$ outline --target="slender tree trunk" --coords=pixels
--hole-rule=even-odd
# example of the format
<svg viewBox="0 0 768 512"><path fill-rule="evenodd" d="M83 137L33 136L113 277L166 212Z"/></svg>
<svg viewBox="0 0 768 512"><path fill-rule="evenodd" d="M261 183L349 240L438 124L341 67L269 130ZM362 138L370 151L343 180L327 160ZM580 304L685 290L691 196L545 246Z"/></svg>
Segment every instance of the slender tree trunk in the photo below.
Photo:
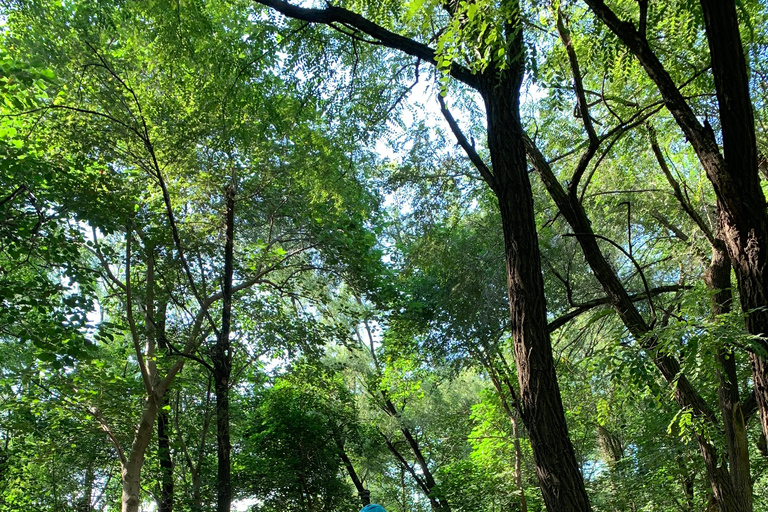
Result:
<svg viewBox="0 0 768 512"><path fill-rule="evenodd" d="M174 503L174 464L171 456L170 441L170 435L171 426L169 412L164 408L170 406L170 401L167 393L162 402L163 407L158 414L158 424L157 428L158 438L158 455L161 474L161 483L160 500L158 510L160 512L172 512Z"/></svg>
<svg viewBox="0 0 768 512"><path fill-rule="evenodd" d="M232 358L230 339L233 272L234 214L235 191L233 184L226 189L226 236L225 245L222 326L212 356L215 395L216 399L217 451L218 466L217 473L217 512L229 512L231 505L231 447L229 425L229 392Z"/></svg>
<svg viewBox="0 0 768 512"><path fill-rule="evenodd" d="M158 512L172 512L174 504L174 465L171 452L170 437L172 426L170 415L171 400L167 390L162 398L162 406L158 412L157 434L158 438L158 454L161 476L160 498ZM157 343L159 348L164 354L168 354L170 348L166 340L165 323L167 305L163 302L159 305L156 326Z"/></svg>
<svg viewBox="0 0 768 512"><path fill-rule="evenodd" d="M93 496L94 474L93 462L90 462L86 470L84 477L85 489L76 512L91 512Z"/></svg>
<svg viewBox="0 0 768 512"><path fill-rule="evenodd" d="M150 443L158 410L157 403L154 395L146 398L140 422L132 443L129 457L122 467L122 489L121 508L122 512L138 512L141 502L141 488L140 481L146 450Z"/></svg>
<svg viewBox="0 0 768 512"><path fill-rule="evenodd" d="M527 501L522 479L522 452L520 440L519 424L518 417L516 412L509 402L509 398L503 389L498 373L495 368L489 356L482 358L490 375L492 382L500 399L502 406L510 421L512 430L512 436L515 456L514 465L515 484L520 495L520 508L521 512L527 512ZM505 376L505 381L511 384L509 378ZM514 394L511 399L516 400Z"/></svg>
<svg viewBox="0 0 768 512"><path fill-rule="evenodd" d="M749 449L745 422L741 409L736 369L735 354L729 346L719 346L716 354L718 382L718 396L726 441L727 461L727 469L723 461L720 479L727 480L727 485L722 481L718 487L713 481L713 491L721 512L732 511L751 511L753 507L752 500L752 485L750 472ZM732 297L731 288L731 267L724 243L717 237L717 243L713 247L712 261L704 280L712 293L712 311L715 322L719 315L727 313L731 310ZM730 487L726 501L723 487Z"/></svg>
<svg viewBox="0 0 768 512"><path fill-rule="evenodd" d="M334 434L334 440L339 451L339 455L357 491L363 507L370 504L370 491L365 488L345 450L344 442L340 435Z"/></svg>
<svg viewBox="0 0 768 512"><path fill-rule="evenodd" d="M431 506L434 511L445 512L452 512L448 501L444 498L441 499L434 496L433 492L437 484L431 469L417 441L408 428L401 423L400 430L414 457L415 458L421 472L420 478L413 470L411 475L417 480L417 484L421 487L427 497L430 501ZM400 414L395 406L389 398L386 392L382 390L382 395L384 399L384 411L394 418L400 419ZM393 454L400 459L401 464L407 467L409 466L400 455L392 444L387 440L388 447Z"/></svg>

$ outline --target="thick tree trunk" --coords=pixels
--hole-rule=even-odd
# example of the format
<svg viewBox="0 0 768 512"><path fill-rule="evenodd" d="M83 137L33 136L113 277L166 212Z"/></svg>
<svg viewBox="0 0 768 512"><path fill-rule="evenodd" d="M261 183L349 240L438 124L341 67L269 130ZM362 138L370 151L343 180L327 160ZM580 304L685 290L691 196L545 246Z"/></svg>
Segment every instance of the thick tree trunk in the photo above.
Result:
<svg viewBox="0 0 768 512"><path fill-rule="evenodd" d="M735 0L701 0L703 10L719 107L725 163L719 171L714 186L721 189L719 196L721 207L720 222L732 264L736 272L742 310L747 314L746 327L751 334L761 336L763 349L768 348L765 338L768 334L768 273L768 218L765 198L759 183L758 160L752 103L750 97L747 70L739 30ZM768 436L768 359L753 352L751 357L755 395L760 413L761 425L764 435Z"/></svg>
<svg viewBox="0 0 768 512"><path fill-rule="evenodd" d="M546 305L531 186L528 176L524 136L519 115L519 93L524 69L521 62L506 71L503 79L497 81L495 68L484 73L480 88L486 107L488 141L494 176L492 187L498 199L504 235L511 322L520 392L522 418L528 432L544 501L550 512L586 511L591 510L583 481L570 440L553 360L551 342L547 326ZM522 33L511 48L511 52L523 52Z"/></svg>
<svg viewBox="0 0 768 512"><path fill-rule="evenodd" d="M522 418L530 437L539 480L546 505L550 512L591 511L583 481L570 440L553 362L551 344L546 319L546 309L531 186L528 180L523 130L520 123L519 96L524 71L525 51L519 1L511 0L505 4L507 20L504 27L507 65L503 71L491 62L483 73L476 73L455 62L450 67L450 75L482 93L485 104L488 128L488 142L493 168L493 176L476 155L470 155L495 193L499 202L504 234L511 316L521 397ZM331 25L339 23L358 29L382 45L436 64L438 54L429 46L390 31L351 11L334 6L320 9L303 8L281 0L257 0L257 2L277 10L287 16L308 22Z"/></svg>
<svg viewBox="0 0 768 512"><path fill-rule="evenodd" d="M231 375L232 356L230 339L233 274L234 215L235 199L234 185L227 187L226 196L226 223L223 296L222 327L212 354L214 386L216 401L217 447L217 512L229 512L231 505L231 446L229 426L229 390Z"/></svg>

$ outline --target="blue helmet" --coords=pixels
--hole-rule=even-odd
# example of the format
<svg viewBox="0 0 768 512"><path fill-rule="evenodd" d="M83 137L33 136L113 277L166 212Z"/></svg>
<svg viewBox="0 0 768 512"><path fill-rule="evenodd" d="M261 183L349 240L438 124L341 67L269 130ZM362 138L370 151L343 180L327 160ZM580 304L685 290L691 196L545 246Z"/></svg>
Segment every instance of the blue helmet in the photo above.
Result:
<svg viewBox="0 0 768 512"><path fill-rule="evenodd" d="M375 504L369 504L362 508L360 512L386 512L386 510L381 505Z"/></svg>

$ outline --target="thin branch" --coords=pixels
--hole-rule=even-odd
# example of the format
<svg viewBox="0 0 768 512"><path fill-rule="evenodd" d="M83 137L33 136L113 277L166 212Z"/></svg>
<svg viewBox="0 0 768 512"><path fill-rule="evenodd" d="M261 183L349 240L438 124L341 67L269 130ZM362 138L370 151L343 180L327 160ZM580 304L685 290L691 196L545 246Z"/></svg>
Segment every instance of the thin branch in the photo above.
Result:
<svg viewBox="0 0 768 512"><path fill-rule="evenodd" d="M699 228L713 247L717 246L718 242L709 226L693 207L690 202L684 195L679 184L675 179L671 172L659 145L654 128L649 123L648 129L651 147L659 166L673 190L674 195L683 209Z"/></svg>
<svg viewBox="0 0 768 512"><path fill-rule="evenodd" d="M495 178L492 172L484 162L475 149L466 138L452 115L446 106L442 96L438 95L438 100L440 104L442 114L448 123L458 142L467 155L470 160L480 173L482 177L488 184L492 188L494 188L495 182Z"/></svg>
<svg viewBox="0 0 768 512"><path fill-rule="evenodd" d="M126 258L125 281L126 305L126 313L130 329L131 336L137 358L138 363L147 394L151 397L153 396L153 389L152 382L148 373L144 357L139 338L135 320L133 313L131 276L131 260L132 238L132 224L127 225L126 240Z"/></svg>
<svg viewBox="0 0 768 512"><path fill-rule="evenodd" d="M562 236L567 237L590 236L607 242L619 250L632 262L639 274L643 283L653 319L651 322L651 327L655 322L657 317L652 299L652 295L643 271L640 265L631 253L626 250L619 244L607 237L589 232L591 233L567 233Z"/></svg>
<svg viewBox="0 0 768 512"><path fill-rule="evenodd" d="M547 328L550 333L555 331L580 315L600 306L612 304L610 297L602 297L582 303L574 304L574 309L560 316L548 324ZM675 292L681 290L691 289L693 287L686 285L667 285L654 288L650 290L651 295L655 296L665 293ZM629 299L633 302L641 301L647 298L647 292L643 292L629 295Z"/></svg>
<svg viewBox="0 0 768 512"><path fill-rule="evenodd" d="M557 27L558 33L564 45L568 56L574 83L574 88L577 98L577 107L589 139L590 144L598 144L598 138L589 111L589 107L584 90L582 77L578 60L572 40L569 31L564 22L562 13L558 8L557 17Z"/></svg>

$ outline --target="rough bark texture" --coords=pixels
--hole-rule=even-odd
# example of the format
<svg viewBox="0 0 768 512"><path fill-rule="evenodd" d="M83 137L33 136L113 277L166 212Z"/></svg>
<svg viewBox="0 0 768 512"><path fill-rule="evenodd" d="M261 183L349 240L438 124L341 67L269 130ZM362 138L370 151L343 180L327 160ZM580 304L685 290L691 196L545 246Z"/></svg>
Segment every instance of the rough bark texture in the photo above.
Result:
<svg viewBox="0 0 768 512"><path fill-rule="evenodd" d="M217 512L229 512L232 498L231 491L231 445L229 427L229 389L231 374L232 356L230 343L233 269L234 217L235 195L234 188L230 186L226 193L226 235L225 246L223 296L222 325L212 356L214 385L216 401L217 447Z"/></svg>
<svg viewBox="0 0 768 512"><path fill-rule="evenodd" d="M492 187L498 199L505 243L511 322L520 392L520 403L523 421L528 431L543 497L548 510L562 512L591 510L583 481L570 440L553 360L551 343L546 317L546 305L531 186L528 176L524 137L519 115L519 90L523 72L521 63L505 72L505 77L500 81L494 80L495 70L491 70L482 77L480 89L486 106L488 141L494 175ZM511 52L524 51L521 41L511 46Z"/></svg>
<svg viewBox="0 0 768 512"><path fill-rule="evenodd" d="M454 62L450 67L450 75L481 92L485 105L488 129L488 145L492 159L493 176L487 176L487 168L479 170L498 197L504 234L511 316L519 381L522 418L530 437L539 480L546 505L551 512L587 511L591 509L569 436L552 356L551 342L546 320L546 307L531 187L528 178L524 143L519 111L519 93L524 72L525 50L523 42L523 24L519 14L519 3L514 0L506 4L509 15L505 28L507 68L501 74L495 64L490 64L483 73L475 73ZM302 8L281 0L255 0L290 17L312 23L331 24L338 23L357 30L370 37L379 44L435 64L436 52L428 46L390 31L346 9L335 7L316 9Z"/></svg>
<svg viewBox="0 0 768 512"><path fill-rule="evenodd" d="M725 163L718 173L716 178L723 183L719 197L721 204L720 221L730 258L736 272L742 309L747 315L746 325L749 333L763 337L762 348L767 348L765 337L768 333L768 286L766 268L768 261L768 221L765 198L759 183L758 160L752 103L750 98L747 70L739 30L735 0L701 0L706 26L720 115ZM761 355L754 352L751 356L755 392L764 435L768 436L768 361Z"/></svg>
<svg viewBox="0 0 768 512"><path fill-rule="evenodd" d="M742 310L747 314L746 327L750 333L762 337L762 350L766 348L765 336L768 331L768 284L765 273L768 260L768 221L765 198L759 185L758 166L753 117L745 60L739 31L735 0L700 0L704 16L720 113L724 156L720 151L712 129L700 122L665 68L648 44L631 23L623 21L601 0L585 0L592 10L622 41L636 57L658 88L666 105L695 151L716 193L721 209L719 220L731 263L736 273ZM768 436L768 360L753 353L751 357L755 393L763 434Z"/></svg>

